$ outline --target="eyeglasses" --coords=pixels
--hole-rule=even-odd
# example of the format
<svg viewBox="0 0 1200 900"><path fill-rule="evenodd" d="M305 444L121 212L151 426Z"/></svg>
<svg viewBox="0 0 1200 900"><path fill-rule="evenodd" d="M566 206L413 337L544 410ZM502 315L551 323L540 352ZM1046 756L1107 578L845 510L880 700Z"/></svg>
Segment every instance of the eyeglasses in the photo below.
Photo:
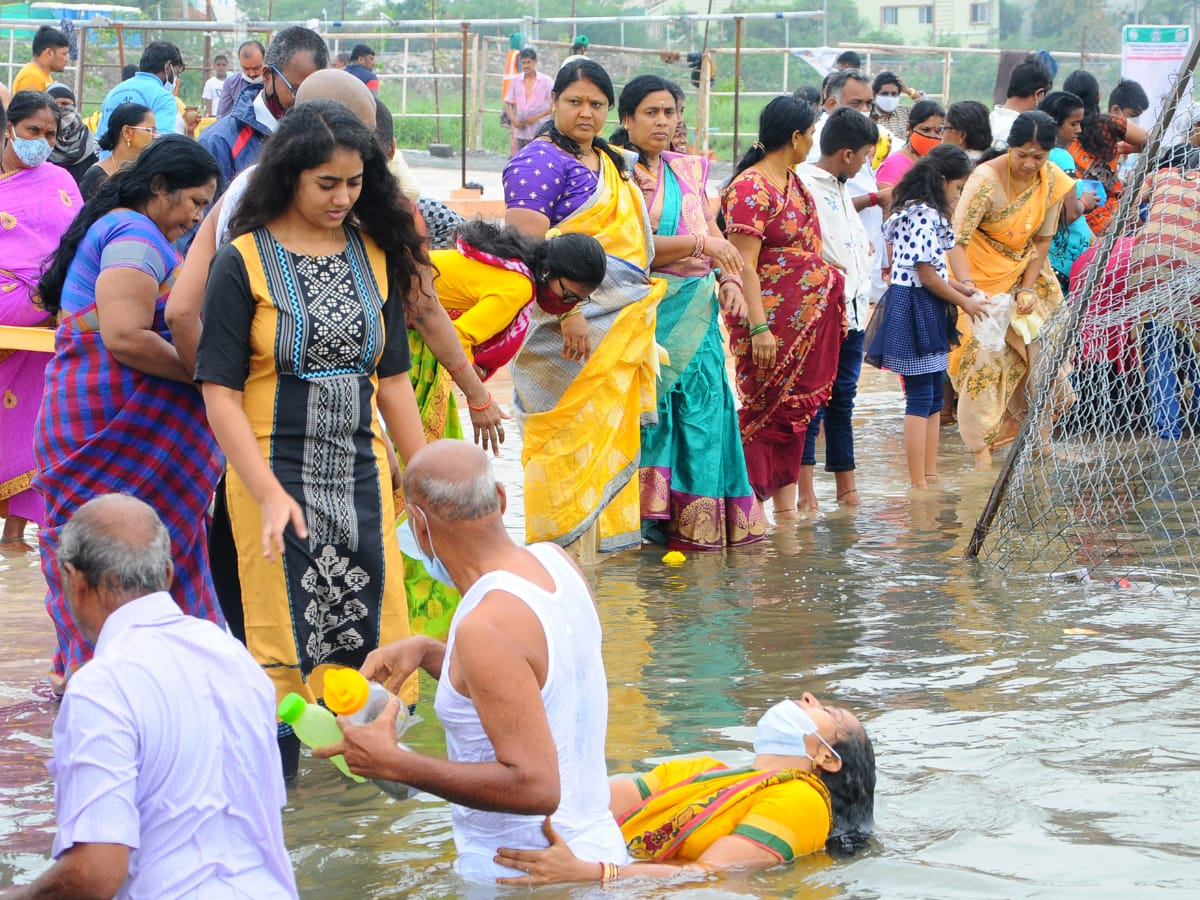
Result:
<svg viewBox="0 0 1200 900"><path fill-rule="evenodd" d="M127 126L132 130L143 131L153 136L157 136L158 132L157 128L152 126Z"/></svg>
<svg viewBox="0 0 1200 900"><path fill-rule="evenodd" d="M559 285L563 301L572 304L578 304L588 302L590 298L573 292L566 285L562 278L559 278Z"/></svg>
<svg viewBox="0 0 1200 900"><path fill-rule="evenodd" d="M927 137L938 137L942 135L946 129L946 125L941 125L939 126L919 126L913 129L917 133Z"/></svg>
<svg viewBox="0 0 1200 900"><path fill-rule="evenodd" d="M281 79L291 93L295 95L297 88L291 84L278 68L272 65L268 67L274 72L277 77Z"/></svg>

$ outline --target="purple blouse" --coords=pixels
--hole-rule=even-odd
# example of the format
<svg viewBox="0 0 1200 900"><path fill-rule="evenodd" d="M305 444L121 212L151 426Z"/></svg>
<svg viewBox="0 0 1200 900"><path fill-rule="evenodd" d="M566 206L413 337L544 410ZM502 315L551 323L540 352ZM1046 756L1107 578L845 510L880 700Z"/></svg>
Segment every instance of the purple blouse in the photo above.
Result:
<svg viewBox="0 0 1200 900"><path fill-rule="evenodd" d="M599 176L580 161L548 141L539 139L531 142L513 156L506 166L502 175L506 208L528 209L546 215L552 227L557 225L581 207L594 194Z"/></svg>

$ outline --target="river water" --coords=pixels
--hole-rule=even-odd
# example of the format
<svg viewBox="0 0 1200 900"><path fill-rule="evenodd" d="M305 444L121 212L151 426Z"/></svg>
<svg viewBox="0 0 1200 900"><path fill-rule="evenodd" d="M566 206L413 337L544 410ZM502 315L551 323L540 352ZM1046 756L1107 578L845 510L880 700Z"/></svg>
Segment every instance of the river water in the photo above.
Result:
<svg viewBox="0 0 1200 900"><path fill-rule="evenodd" d="M990 488L992 478L969 471L968 455L950 430L944 433L941 488L919 495L907 493L900 434L904 401L885 375L865 373L858 411L860 508L836 508L831 477L818 472L821 514L773 533L761 546L724 554L691 554L681 567L663 565L661 549L621 553L590 572L604 623L610 695L609 770L644 769L663 757L706 750L733 761L746 758L754 720L769 703L808 690L857 712L874 740L878 762L875 839L851 860L816 854L787 867L687 884L619 883L606 894L615 897L954 900L1195 898L1200 885L1200 624L1196 602L1140 585L1070 584L1038 577L1007 578L962 558L962 548ZM428 795L401 803L345 780L327 763L305 759L283 817L302 898L309 899L490 896L456 879L448 808ZM26 882L46 867L53 830L53 787L44 768L55 705L37 683L49 657L53 634L41 608L36 557L0 557L0 598L6 622L0 636L0 886ZM497 475L513 487L508 525L520 535L519 449L506 445ZM428 709L407 737L418 750L444 753L440 730ZM538 889L547 898L599 896L598 886Z"/></svg>

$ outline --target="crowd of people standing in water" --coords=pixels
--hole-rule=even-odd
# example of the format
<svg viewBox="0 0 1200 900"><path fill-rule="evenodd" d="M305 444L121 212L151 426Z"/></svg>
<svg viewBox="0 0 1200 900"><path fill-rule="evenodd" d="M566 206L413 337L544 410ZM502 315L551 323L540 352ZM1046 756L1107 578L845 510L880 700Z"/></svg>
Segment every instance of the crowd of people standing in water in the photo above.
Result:
<svg viewBox="0 0 1200 900"><path fill-rule="evenodd" d="M283 694L317 700L330 666L382 666L368 654L418 631L440 640L461 623L453 611L472 584L451 524L474 517L453 493L410 482L422 501L408 504L400 476L429 442L463 436L451 383L463 392L476 442L499 454L505 417L485 382L507 365L522 442L526 541L565 547L579 564L647 541L692 551L736 548L764 538L769 504L777 527L817 507L813 484L819 431L840 504L857 504L852 413L863 358L903 376L906 396L903 442L913 489L936 481L941 414L953 390L961 437L982 469L1025 417L1042 325L1064 299L1052 245L1083 220L1094 234L1111 220L1120 154L1146 138L1129 120L1146 109L1144 92L1123 81L1100 113L1098 85L1081 71L1056 94L1041 62L1021 63L1003 108L920 100L897 115L900 80L842 67L825 80L818 103L790 94L764 104L754 142L710 205L710 160L677 149L683 92L654 74L632 78L618 95L604 67L580 54L556 73L544 114L517 87L511 109L519 128L545 118L504 169L504 223L466 222L436 239L396 178L391 114L359 78L329 69L321 38L296 26L280 31L265 52L265 81L246 88L271 118L252 156L216 159L203 144L155 125L154 98L109 109L99 147L111 155L73 174L47 160L65 126L61 104L42 90L18 90L6 108L0 188L0 247L5 248L0 324L55 326L54 354L2 351L4 547L23 549L26 522L36 523L49 610L59 637L52 674L59 693L95 652L95 636L76 622L59 541L78 510L110 492L142 497L166 528L175 575L168 588L182 611L229 627ZM772 815L671 836L682 857L716 866L776 861L821 847L840 808L834 773L853 768L863 826L863 784L873 790L873 756L844 745L862 726L807 699L770 714L754 769L800 772L771 780L717 770L715 762L665 769L612 788L612 810L642 824L701 802L693 783L726 778L735 794L800 793L811 820L784 849L771 839ZM583 869L547 823L548 850L504 848L499 857L529 880L574 880ZM971 332L995 295L1008 293L1015 307L1002 349L985 348ZM149 47L139 89L154 93L182 67L177 48ZM283 775L296 774L300 745L289 725L277 723ZM1107 192L1086 193L1052 156L1059 147ZM662 859L644 829L636 824L626 836L633 858ZM415 661L396 686L405 702L416 702ZM1049 382L1061 409L1072 401L1066 376ZM544 571L575 572L555 550ZM659 798L653 811L631 810L639 796ZM738 400L727 382L725 328ZM989 118L1005 127L1002 141L987 134Z"/></svg>

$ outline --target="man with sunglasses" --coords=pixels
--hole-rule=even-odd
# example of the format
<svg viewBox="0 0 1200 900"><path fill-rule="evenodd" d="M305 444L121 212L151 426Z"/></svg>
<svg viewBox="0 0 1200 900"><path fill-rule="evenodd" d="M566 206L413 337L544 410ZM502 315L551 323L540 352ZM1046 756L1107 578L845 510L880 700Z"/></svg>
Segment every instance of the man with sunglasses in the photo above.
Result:
<svg viewBox="0 0 1200 900"><path fill-rule="evenodd" d="M174 87L185 66L178 46L168 41L154 41L145 48L139 62L139 71L132 77L120 83L108 92L102 104L97 134L105 134L109 117L119 105L130 102L140 104L152 110L158 135L178 133L179 109L174 96ZM103 150L100 155L102 160L111 154Z"/></svg>
<svg viewBox="0 0 1200 900"><path fill-rule="evenodd" d="M219 170L216 198L220 196L237 174L255 163L261 154L264 142L275 129L278 122L295 103L295 92L309 75L328 66L329 58L327 44L315 31L301 26L290 26L277 32L267 49L264 59L261 85L249 84L242 89L230 113L208 128L199 141L216 159Z"/></svg>

